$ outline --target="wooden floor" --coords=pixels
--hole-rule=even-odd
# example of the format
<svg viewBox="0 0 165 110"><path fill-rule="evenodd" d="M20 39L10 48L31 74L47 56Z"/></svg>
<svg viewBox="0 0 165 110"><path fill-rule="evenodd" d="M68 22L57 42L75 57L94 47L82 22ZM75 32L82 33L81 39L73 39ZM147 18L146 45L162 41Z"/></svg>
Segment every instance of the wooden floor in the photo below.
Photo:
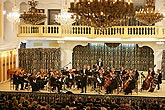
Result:
<svg viewBox="0 0 165 110"><path fill-rule="evenodd" d="M165 80L163 80L163 83L161 85L161 89L159 90L157 90L157 86L154 92L153 93L146 91L144 91L140 92L141 84L138 85L138 92L133 91L133 93L128 95L133 96L144 96L159 97L165 97ZM7 82L0 84L0 91L5 91L20 92L31 92L31 88L30 90L17 90L19 91L14 90L10 83L10 81L7 81ZM101 93L100 93L96 91L92 90L90 86L88 86L87 89L87 93L82 93L85 94L105 94L105 90L102 90ZM75 94L80 94L81 90L77 90L77 89L73 87L72 89L66 89L66 91L70 91ZM44 90L40 90L39 92L49 93L50 92L49 90L46 86ZM125 95L123 94L125 93L121 92L118 94L116 93L118 92L113 91L115 92L111 95ZM52 93L56 93L56 90L55 92L51 92Z"/></svg>

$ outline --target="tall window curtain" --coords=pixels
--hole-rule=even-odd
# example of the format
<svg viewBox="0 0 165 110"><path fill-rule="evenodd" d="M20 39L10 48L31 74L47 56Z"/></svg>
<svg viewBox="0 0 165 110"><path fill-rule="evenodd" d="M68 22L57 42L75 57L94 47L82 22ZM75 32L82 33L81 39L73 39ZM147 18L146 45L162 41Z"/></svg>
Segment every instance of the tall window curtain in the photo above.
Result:
<svg viewBox="0 0 165 110"><path fill-rule="evenodd" d="M90 43L86 46L77 45L73 50L73 55L72 59L73 64L73 68L79 67L82 68L84 64L89 65L92 67L93 67L94 63L95 65L97 61L100 57L103 61L104 67L115 67L116 69L120 69L121 66L123 66L127 69L132 69L136 67L139 70L143 71L147 71L149 67L153 67L154 63L154 59L153 50L149 47L146 46L142 47L137 46L139 45L133 44L116 44L118 45L110 44L111 45L105 44L96 44Z"/></svg>
<svg viewBox="0 0 165 110"><path fill-rule="evenodd" d="M29 48L31 49L25 48L27 49L20 49L18 50L19 56L19 67L21 67L25 69L27 71L31 73L36 73L41 70L39 69L44 69L46 73L47 71L48 73L48 69L52 68L56 70L59 70L61 66L61 61L60 63L61 55L60 48L56 49L57 48Z"/></svg>

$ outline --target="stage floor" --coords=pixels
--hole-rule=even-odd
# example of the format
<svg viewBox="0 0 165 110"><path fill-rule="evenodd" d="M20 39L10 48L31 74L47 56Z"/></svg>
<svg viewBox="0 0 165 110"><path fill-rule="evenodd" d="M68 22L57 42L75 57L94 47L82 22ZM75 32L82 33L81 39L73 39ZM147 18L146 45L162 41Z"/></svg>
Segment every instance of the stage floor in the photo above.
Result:
<svg viewBox="0 0 165 110"><path fill-rule="evenodd" d="M140 92L141 84L138 85L138 92L135 92L134 89L132 94L129 94L129 96L144 96L159 97L165 97L165 80L162 81L164 82L162 82L160 90L159 89L158 91L156 86L154 93L153 91L152 93L144 90L145 91ZM81 89L78 90L75 88L74 87L70 89L66 89L66 91L70 91L75 94L103 94L101 95L105 94L105 90L103 90L105 89L101 90L101 93L97 92L98 91L92 90L92 89L89 85L87 88L87 93L81 93ZM10 81L7 81L7 82L0 84L0 91L5 91L20 92L31 92L31 90L26 90L28 89L24 90L19 90L17 91L12 89L14 88L10 85ZM47 93L51 93L50 92L49 90L46 86L44 90L40 90L39 92ZM112 95L125 95L123 94L125 93L121 92L118 94L117 93L115 90L113 94L109 94ZM51 92L52 93L56 93L56 90L55 92Z"/></svg>

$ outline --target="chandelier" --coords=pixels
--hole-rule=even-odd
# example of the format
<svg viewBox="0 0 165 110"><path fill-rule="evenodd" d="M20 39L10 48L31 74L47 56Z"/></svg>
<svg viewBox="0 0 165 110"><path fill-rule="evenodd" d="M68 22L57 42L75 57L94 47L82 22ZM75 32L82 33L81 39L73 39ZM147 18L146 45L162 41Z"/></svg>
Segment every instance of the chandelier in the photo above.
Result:
<svg viewBox="0 0 165 110"><path fill-rule="evenodd" d="M65 1L65 5L63 9L60 11L62 12L57 15L55 15L55 22L61 23L59 24L61 25L68 25L66 26L72 25L75 21L76 20L72 17L72 13L68 13L67 11L68 11L67 1Z"/></svg>
<svg viewBox="0 0 165 110"><path fill-rule="evenodd" d="M75 18L76 24L81 25L85 25L92 26L98 28L107 28L115 25L119 25L128 20L134 16L134 10L132 0L78 0L76 1L72 0L70 4L69 12L73 13L72 19L73 18Z"/></svg>
<svg viewBox="0 0 165 110"><path fill-rule="evenodd" d="M12 8L12 12L10 12L7 16L7 18L10 22L15 23L19 22L20 20L19 19L20 13L19 15L19 10L16 5L16 0L14 2L14 7Z"/></svg>
<svg viewBox="0 0 165 110"><path fill-rule="evenodd" d="M153 0L147 0L146 3L146 7L142 9L141 9L138 11L136 11L136 15L135 16L137 20L145 24L150 25L154 24L162 20L163 18L163 14L162 14L155 10L155 6Z"/></svg>
<svg viewBox="0 0 165 110"><path fill-rule="evenodd" d="M46 18L46 15L44 13L38 12L38 9L36 7L38 3L38 1L31 0L33 1L28 1L28 3L30 7L28 11L23 13L22 15L21 13L20 19L26 24L30 24L35 25L40 24L44 22Z"/></svg>

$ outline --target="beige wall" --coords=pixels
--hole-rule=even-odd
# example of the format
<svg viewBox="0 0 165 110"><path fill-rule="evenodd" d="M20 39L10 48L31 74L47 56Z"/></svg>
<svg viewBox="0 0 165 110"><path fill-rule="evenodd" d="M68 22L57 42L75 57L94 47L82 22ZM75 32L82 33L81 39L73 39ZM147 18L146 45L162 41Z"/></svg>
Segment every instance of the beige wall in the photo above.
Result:
<svg viewBox="0 0 165 110"><path fill-rule="evenodd" d="M10 75L8 73L7 75L7 70L11 68L16 68L16 56L17 54L15 49L13 50L0 51L0 83L2 83L10 79Z"/></svg>
<svg viewBox="0 0 165 110"><path fill-rule="evenodd" d="M3 10L2 7L2 3L0 3L0 39L2 39L2 28L3 22L2 24L3 19L2 21Z"/></svg>

